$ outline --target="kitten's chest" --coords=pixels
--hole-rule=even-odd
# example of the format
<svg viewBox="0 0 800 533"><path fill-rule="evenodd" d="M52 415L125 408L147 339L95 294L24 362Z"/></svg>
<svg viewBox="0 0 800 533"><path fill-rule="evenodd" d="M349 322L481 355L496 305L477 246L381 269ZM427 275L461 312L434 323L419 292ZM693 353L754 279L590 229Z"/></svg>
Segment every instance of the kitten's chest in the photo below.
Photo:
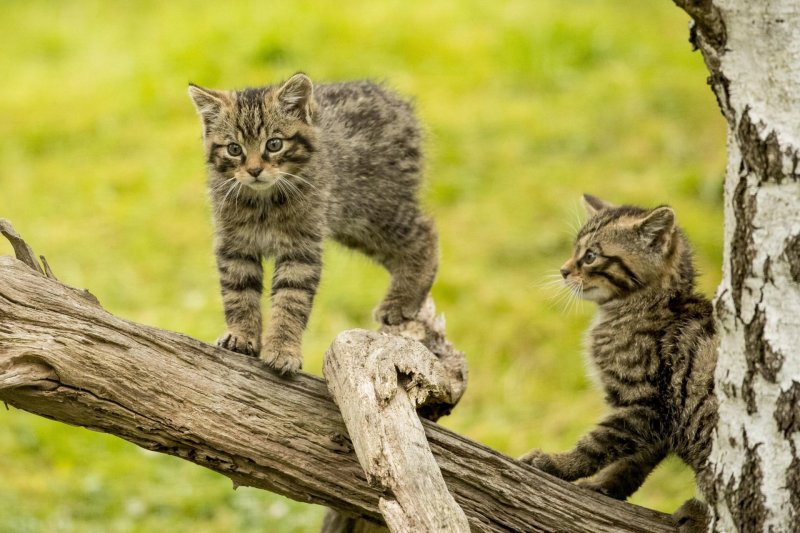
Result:
<svg viewBox="0 0 800 533"><path fill-rule="evenodd" d="M663 330L660 324L652 323L640 317L623 320L606 319L600 316L595 319L587 339L588 353L599 379L606 386L609 381L640 382L655 379L662 364L661 357L661 341Z"/></svg>
<svg viewBox="0 0 800 533"><path fill-rule="evenodd" d="M218 222L224 227L225 232L234 236L248 247L258 251L267 257L273 256L292 249L301 248L306 248L310 242L318 242L323 236L323 220L312 211L302 211L276 208L252 209L246 212L240 212L235 216Z"/></svg>

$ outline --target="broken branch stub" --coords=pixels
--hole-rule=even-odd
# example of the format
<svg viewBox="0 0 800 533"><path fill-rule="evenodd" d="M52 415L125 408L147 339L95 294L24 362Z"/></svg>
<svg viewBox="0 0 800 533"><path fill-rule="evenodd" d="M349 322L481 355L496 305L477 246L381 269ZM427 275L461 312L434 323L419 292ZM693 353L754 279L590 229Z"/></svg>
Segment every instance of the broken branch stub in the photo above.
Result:
<svg viewBox="0 0 800 533"><path fill-rule="evenodd" d="M435 306L432 298L429 295L414 320L404 322L398 325L385 325L381 328L381 332L391 335L401 336L419 342L435 355L444 371L448 375L449 391L446 398L431 398L419 406L418 413L424 418L435 421L451 412L463 395L466 389L468 377L468 372L465 354L454 347L448 340L445 333L445 320L443 315L437 315Z"/></svg>
<svg viewBox="0 0 800 533"><path fill-rule="evenodd" d="M468 532L469 524L463 511L449 492L428 444L423 426L416 409L427 402L452 405L452 389L448 372L436 357L421 344L406 338L361 330L349 330L338 335L326 354L323 370L329 390L341 412L359 461L370 483L381 488L383 493L379 501L379 508L391 532L435 531L440 532Z"/></svg>

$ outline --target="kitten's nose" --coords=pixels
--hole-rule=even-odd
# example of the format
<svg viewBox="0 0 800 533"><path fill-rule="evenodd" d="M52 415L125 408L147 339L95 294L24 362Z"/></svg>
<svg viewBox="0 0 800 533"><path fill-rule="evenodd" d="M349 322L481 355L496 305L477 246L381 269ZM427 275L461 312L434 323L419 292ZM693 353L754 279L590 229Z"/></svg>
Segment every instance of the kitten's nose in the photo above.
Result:
<svg viewBox="0 0 800 533"><path fill-rule="evenodd" d="M247 171L250 175L254 177L258 177L262 171L262 167L258 167L256 168L251 168L247 169Z"/></svg>
<svg viewBox="0 0 800 533"><path fill-rule="evenodd" d="M561 275L565 280L568 276L570 272L570 270L566 268L561 268L560 271Z"/></svg>

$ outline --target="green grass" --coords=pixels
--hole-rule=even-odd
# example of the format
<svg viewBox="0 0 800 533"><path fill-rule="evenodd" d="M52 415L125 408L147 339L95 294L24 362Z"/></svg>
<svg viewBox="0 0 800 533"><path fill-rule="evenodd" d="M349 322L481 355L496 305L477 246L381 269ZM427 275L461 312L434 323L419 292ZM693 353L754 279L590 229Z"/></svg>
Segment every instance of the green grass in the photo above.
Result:
<svg viewBox="0 0 800 533"><path fill-rule="evenodd" d="M551 451L566 450L603 414L602 396L586 379L581 352L582 335L593 313L591 304L564 311L539 284L567 258L581 192L591 192L617 202L672 205L696 248L702 290L711 296L721 274L721 185L724 166L724 128L700 56L689 52L686 16L670 2L620 2L608 0L482 2L477 0L357 2L151 2L30 0L4 3L0 26L0 73L0 217L8 217L65 282L92 290L108 310L123 317L213 341L224 327L210 247L211 228L205 194L199 123L185 90L189 80L217 88L271 83L301 69L317 79L377 78L413 97L428 130L429 176L424 199L441 232L442 263L433 296L447 317L450 338L468 354L471 371L467 395L444 425L514 457L535 446ZM324 510L251 489L232 490L228 479L175 458L147 453L119 439L55 423L18 411L0 409L1 532L310 531L317 528ZM388 284L386 273L363 258L331 244L327 251L323 283L306 336L306 370L320 375L322 354L333 337L344 328L373 327L368 316ZM632 501L669 512L695 492L690 472L675 460L660 466Z"/></svg>

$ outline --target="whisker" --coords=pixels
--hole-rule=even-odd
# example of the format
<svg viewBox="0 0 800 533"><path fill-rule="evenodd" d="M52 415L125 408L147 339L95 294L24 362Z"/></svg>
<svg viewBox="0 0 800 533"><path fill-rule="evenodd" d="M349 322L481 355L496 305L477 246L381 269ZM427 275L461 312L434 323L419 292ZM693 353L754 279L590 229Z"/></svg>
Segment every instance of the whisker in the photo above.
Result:
<svg viewBox="0 0 800 533"><path fill-rule="evenodd" d="M239 197L243 188L242 182L238 182L237 191L237 192L234 199L234 203L237 208L238 206Z"/></svg>
<svg viewBox="0 0 800 533"><path fill-rule="evenodd" d="M289 198L299 198L301 195L299 190L290 181L280 178L276 179L276 183L281 191Z"/></svg>
<svg viewBox="0 0 800 533"><path fill-rule="evenodd" d="M578 202L572 202L572 210L574 218L574 222L576 226L575 233L577 234L581 227L583 226L584 222L581 217L582 211Z"/></svg>
<svg viewBox="0 0 800 533"><path fill-rule="evenodd" d="M241 184L238 180L234 180L229 187L227 192L220 203L219 207L217 211L219 212L223 211L226 201L233 191L237 188L237 184Z"/></svg>
<svg viewBox="0 0 800 533"><path fill-rule="evenodd" d="M299 175L294 174L283 171L279 171L280 174L293 177L298 179L310 187L317 190L317 186L310 181L306 178Z"/></svg>
<svg viewBox="0 0 800 533"><path fill-rule="evenodd" d="M286 196L287 200L291 200L295 198L301 198L302 196L300 192L287 180L279 177L275 182L276 186L281 193ZM288 202L288 208L292 210L296 209L294 202Z"/></svg>
<svg viewBox="0 0 800 533"><path fill-rule="evenodd" d="M563 281L560 277L556 279L545 280L538 283L534 284L535 287L540 288L550 288L555 287L559 288L564 285Z"/></svg>
<svg viewBox="0 0 800 533"><path fill-rule="evenodd" d="M569 298L572 291L565 285L556 293L549 298L554 306L562 304Z"/></svg>
<svg viewBox="0 0 800 533"><path fill-rule="evenodd" d="M284 180L287 186L293 190L294 190L297 199L302 199L304 195L302 190L296 185L298 184L293 183L289 180Z"/></svg>
<svg viewBox="0 0 800 533"><path fill-rule="evenodd" d="M213 192L217 192L225 187L229 185L230 180L235 180L235 178L228 178L218 183L213 186L209 187L209 190Z"/></svg>

